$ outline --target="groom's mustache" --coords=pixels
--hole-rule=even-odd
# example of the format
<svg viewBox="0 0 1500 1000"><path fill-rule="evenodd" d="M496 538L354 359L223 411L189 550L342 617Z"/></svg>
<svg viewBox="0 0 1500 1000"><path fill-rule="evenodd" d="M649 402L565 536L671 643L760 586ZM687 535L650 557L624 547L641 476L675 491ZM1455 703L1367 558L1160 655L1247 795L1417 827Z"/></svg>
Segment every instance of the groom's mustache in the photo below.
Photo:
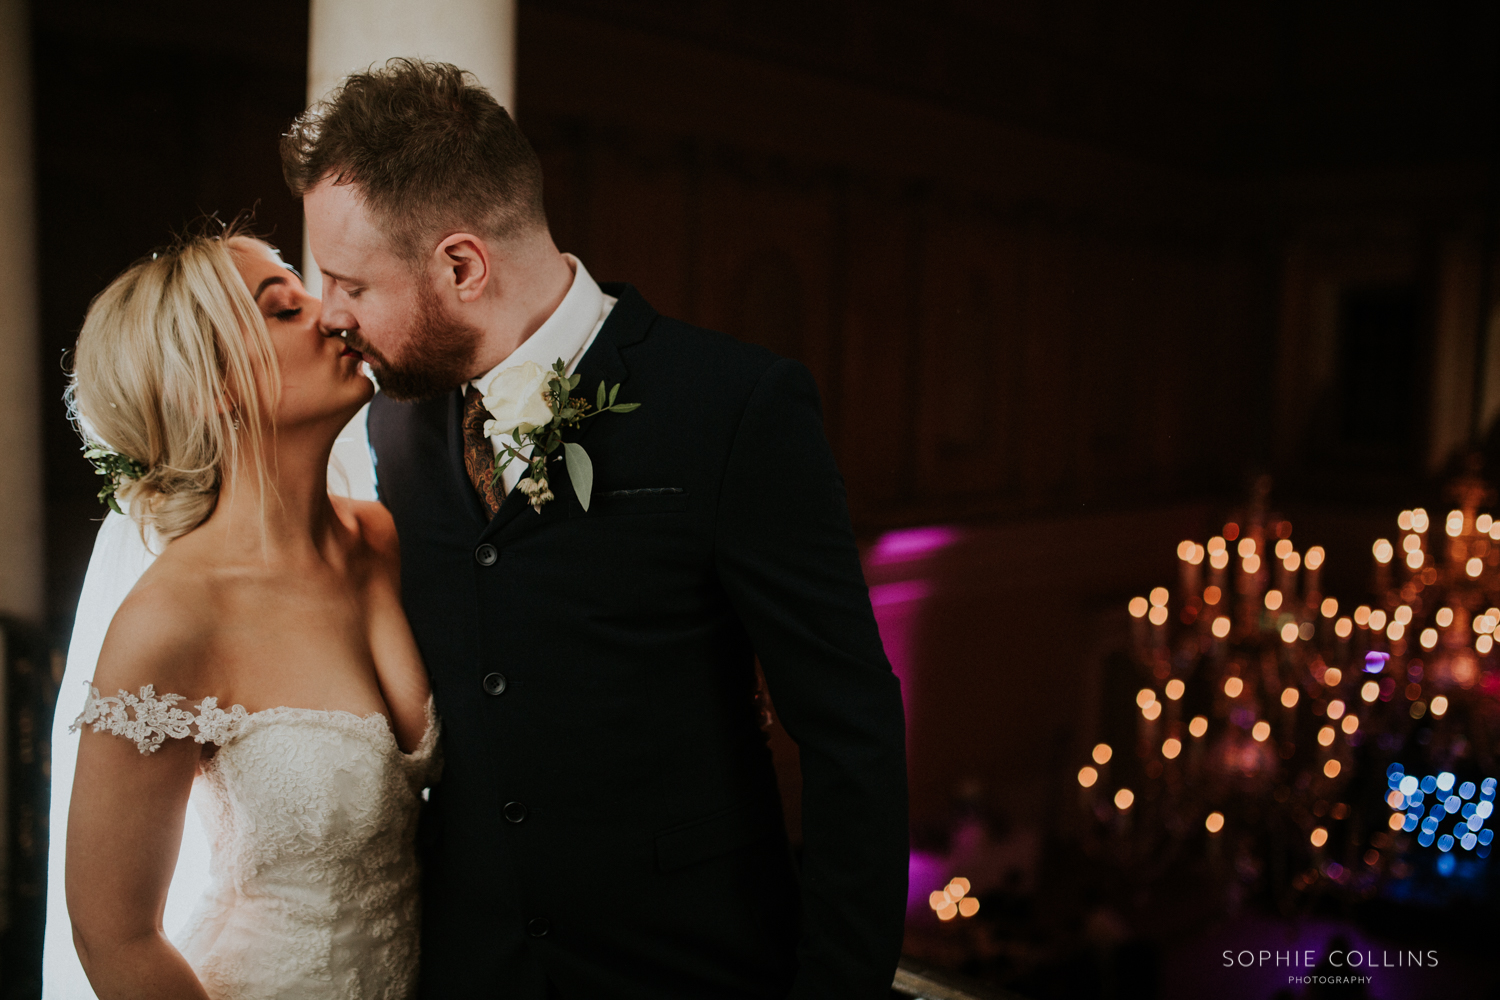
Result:
<svg viewBox="0 0 1500 1000"><path fill-rule="evenodd" d="M331 332L331 336L340 337L349 348L362 354L367 362L378 371L383 368L389 367L388 361L383 354L366 340L358 335L357 331L346 329Z"/></svg>

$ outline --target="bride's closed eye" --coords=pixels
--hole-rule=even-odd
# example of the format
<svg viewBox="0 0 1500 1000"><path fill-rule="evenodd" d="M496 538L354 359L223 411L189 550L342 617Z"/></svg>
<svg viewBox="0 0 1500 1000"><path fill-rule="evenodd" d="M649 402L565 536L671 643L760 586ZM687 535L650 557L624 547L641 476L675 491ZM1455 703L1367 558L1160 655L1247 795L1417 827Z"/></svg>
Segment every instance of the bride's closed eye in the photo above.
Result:
<svg viewBox="0 0 1500 1000"><path fill-rule="evenodd" d="M300 307L295 307L278 311L273 314L275 318L283 322L288 322L297 317L302 311Z"/></svg>

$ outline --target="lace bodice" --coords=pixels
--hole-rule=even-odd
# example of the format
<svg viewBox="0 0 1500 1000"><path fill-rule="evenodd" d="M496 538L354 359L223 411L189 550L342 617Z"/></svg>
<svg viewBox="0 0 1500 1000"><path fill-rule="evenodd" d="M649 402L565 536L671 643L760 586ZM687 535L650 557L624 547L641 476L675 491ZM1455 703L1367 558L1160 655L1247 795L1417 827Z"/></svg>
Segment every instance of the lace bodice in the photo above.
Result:
<svg viewBox="0 0 1500 1000"><path fill-rule="evenodd" d="M221 710L211 697L185 709L179 695L157 695L149 685L136 693L101 698L94 688L74 728L88 725L132 740L143 754L153 752L167 739L191 739L219 747L205 763L193 796L212 845L211 885L176 943L215 1000L314 1000L404 1000L415 995L419 921L415 834L422 789L438 777L437 724L429 701L427 731L414 753L403 753L383 715L280 707L251 713L239 706Z"/></svg>

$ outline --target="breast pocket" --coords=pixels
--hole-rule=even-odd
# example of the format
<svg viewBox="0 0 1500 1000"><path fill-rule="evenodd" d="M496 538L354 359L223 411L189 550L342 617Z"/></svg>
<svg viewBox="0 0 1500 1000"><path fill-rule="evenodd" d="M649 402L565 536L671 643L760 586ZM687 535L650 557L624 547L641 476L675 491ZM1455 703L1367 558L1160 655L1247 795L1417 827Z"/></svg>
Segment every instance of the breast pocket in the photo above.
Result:
<svg viewBox="0 0 1500 1000"><path fill-rule="evenodd" d="M570 517L606 517L622 515L656 514L686 512L689 508L689 494L685 489L673 487L654 487L594 492L592 496L589 510L585 511L579 506L574 506L570 511Z"/></svg>
<svg viewBox="0 0 1500 1000"><path fill-rule="evenodd" d="M746 805L740 805L710 815L658 834L655 839L658 868L663 872L673 871L747 847L773 835L777 828L775 814Z"/></svg>

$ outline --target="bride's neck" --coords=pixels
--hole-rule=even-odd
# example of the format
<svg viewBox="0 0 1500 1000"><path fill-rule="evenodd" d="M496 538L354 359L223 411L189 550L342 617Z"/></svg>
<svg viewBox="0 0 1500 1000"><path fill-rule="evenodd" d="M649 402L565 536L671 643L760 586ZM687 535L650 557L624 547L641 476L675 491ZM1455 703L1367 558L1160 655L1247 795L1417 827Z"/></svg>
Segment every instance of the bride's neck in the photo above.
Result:
<svg viewBox="0 0 1500 1000"><path fill-rule="evenodd" d="M327 470L333 443L322 435L283 435L275 437L268 433L263 440L264 476L260 475L252 455L245 455L224 478L213 514L198 530L216 544L219 552L249 555L272 560L323 551L340 524L327 492Z"/></svg>

